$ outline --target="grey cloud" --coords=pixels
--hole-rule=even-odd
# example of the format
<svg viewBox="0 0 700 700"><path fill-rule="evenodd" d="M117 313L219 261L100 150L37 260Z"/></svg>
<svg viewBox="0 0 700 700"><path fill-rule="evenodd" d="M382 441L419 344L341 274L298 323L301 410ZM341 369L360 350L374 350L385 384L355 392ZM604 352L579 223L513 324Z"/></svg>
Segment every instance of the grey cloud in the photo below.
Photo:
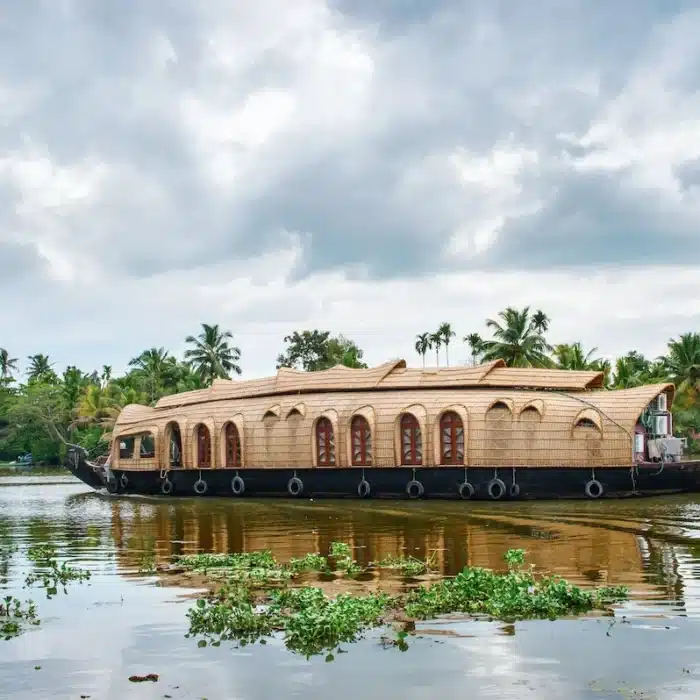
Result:
<svg viewBox="0 0 700 700"><path fill-rule="evenodd" d="M279 176L255 196L241 199L234 184L229 198L203 181L194 147L177 118L178 100L187 90L242 98L254 87L284 85L289 68L281 55L268 51L230 83L203 62L211 32L228 19L216 2L204 9L183 0L164 6L132 0L124 3L12 3L0 28L0 78L9 85L37 85L44 89L38 102L0 134L0 156L21 145L23 137L47 146L54 162L67 166L89 155L111 164L128 165L139 177L112 184L103 197L58 227L71 243L98 252L113 270L137 277L256 255L278 245L280 229L308 234L308 255L297 274L363 263L374 277L430 275L445 265L441 254L452 232L480 211L483 204L440 169L430 170L430 156L463 147L484 156L495 143L508 137L553 159L558 151L556 133L583 131L606 100L621 88L630 67L638 60L656 23L693 4L689 2L639 3L632 0L594 7L579 0L522 4L457 0L421 2L335 0L331 5L351 28L377 30L375 88L365 130L308 158L301 143L281 144ZM509 222L491 251L460 266L489 268L647 262L685 262L690 223L619 192L618 182L604 175L587 177L561 169L554 180L537 173L524 173L523 185L534 197L543 193L547 208L536 215ZM158 72L151 66L151 41L160 33L171 41L179 59ZM576 81L589 74L601 76L599 95L584 95L575 89ZM430 175L402 191L405 173L425 167ZM0 231L16 226L11 206L0 213ZM20 196L6 185L5 195Z"/></svg>
<svg viewBox="0 0 700 700"><path fill-rule="evenodd" d="M11 293L13 285L17 280L34 276L39 280L46 272L46 266L34 244L17 244L0 241L0 294L7 300L7 294Z"/></svg>
<svg viewBox="0 0 700 700"><path fill-rule="evenodd" d="M501 232L499 243L488 254L483 262L490 267L529 269L559 267L580 267L595 270L597 265L633 266L640 265L687 264L689 247L697 245L697 229L692 221L668 209L656 197L644 198L626 193L619 188L619 174L589 175L578 174L561 181L551 203L538 213L509 221Z"/></svg>
<svg viewBox="0 0 700 700"><path fill-rule="evenodd" d="M676 169L675 174L683 190L689 190L700 185L700 159L694 159L694 160L686 163Z"/></svg>

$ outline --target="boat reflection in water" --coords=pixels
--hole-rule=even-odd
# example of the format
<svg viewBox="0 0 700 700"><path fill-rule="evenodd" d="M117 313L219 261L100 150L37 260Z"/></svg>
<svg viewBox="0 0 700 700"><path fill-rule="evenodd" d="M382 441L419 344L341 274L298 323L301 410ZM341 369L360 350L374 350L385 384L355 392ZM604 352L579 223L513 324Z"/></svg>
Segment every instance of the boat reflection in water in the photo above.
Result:
<svg viewBox="0 0 700 700"><path fill-rule="evenodd" d="M362 566L390 555L432 556L439 573L452 575L469 565L504 571L503 553L512 548L526 549L526 561L541 571L556 573L581 586L627 584L633 600L658 602L668 614L694 614L700 604L685 601L687 587L695 588L695 564L699 559L700 533L685 515L687 502L683 498L657 506L655 501L624 502L511 504L500 508L441 504L392 502L383 507L353 502L282 502L181 499L169 501L126 498L110 499L112 530L119 569L124 573L137 572L145 554L154 557L158 565L168 564L173 556L203 552L223 553L269 549L280 562L312 552L327 554L333 540L351 544L355 558Z"/></svg>

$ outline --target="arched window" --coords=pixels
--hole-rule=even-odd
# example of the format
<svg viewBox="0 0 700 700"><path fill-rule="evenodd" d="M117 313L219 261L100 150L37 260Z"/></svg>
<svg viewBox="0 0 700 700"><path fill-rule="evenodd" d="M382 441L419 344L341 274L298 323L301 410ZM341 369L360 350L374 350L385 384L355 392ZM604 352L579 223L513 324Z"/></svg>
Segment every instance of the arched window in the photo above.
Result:
<svg viewBox="0 0 700 700"><path fill-rule="evenodd" d="M372 436L370 427L368 422L364 416L358 415L353 417L351 424L352 466L371 466L372 462Z"/></svg>
<svg viewBox="0 0 700 700"><path fill-rule="evenodd" d="M401 434L401 463L404 465L422 465L422 442L420 424L413 414L407 413L402 415L400 424Z"/></svg>
<svg viewBox="0 0 700 700"><path fill-rule="evenodd" d="M212 466L211 457L211 439L209 429L203 424L199 424L196 429L197 459L197 466L200 468L208 468Z"/></svg>
<svg viewBox="0 0 700 700"><path fill-rule="evenodd" d="M321 417L316 424L316 437L317 461L319 466L334 466L336 462L335 455L335 444L333 428L331 421L325 417Z"/></svg>
<svg viewBox="0 0 700 700"><path fill-rule="evenodd" d="M270 430L279 420L279 416L272 410L267 410L263 416L262 421L264 426L266 430Z"/></svg>
<svg viewBox="0 0 700 700"><path fill-rule="evenodd" d="M156 450L155 445L155 439L153 434L149 432L142 435L141 439L139 455L141 459L146 459L155 457Z"/></svg>
<svg viewBox="0 0 700 700"><path fill-rule="evenodd" d="M489 462L498 465L508 464L512 463L514 458L513 429L513 418L511 409L505 401L500 400L493 403L486 413L485 428L485 446Z"/></svg>
<svg viewBox="0 0 700 700"><path fill-rule="evenodd" d="M464 464L464 428L462 420L456 412L452 411L447 411L440 417L440 433L441 459L440 463L444 465L460 465Z"/></svg>
<svg viewBox="0 0 700 700"><path fill-rule="evenodd" d="M599 427L593 419L582 417L576 421L572 434L578 446L578 460L586 465L596 466L601 464L603 455L602 434Z"/></svg>
<svg viewBox="0 0 700 700"><path fill-rule="evenodd" d="M177 468L182 466L182 443L181 434L179 426L176 422L169 422L165 428L166 456L167 462L169 467Z"/></svg>
<svg viewBox="0 0 700 700"><path fill-rule="evenodd" d="M237 426L233 423L228 422L226 426L225 433L225 464L226 468L236 468L242 466L240 436Z"/></svg>
<svg viewBox="0 0 700 700"><path fill-rule="evenodd" d="M538 409L533 406L527 406L520 412L519 417L521 435L527 440L533 440L541 420L541 415Z"/></svg>
<svg viewBox="0 0 700 700"><path fill-rule="evenodd" d="M520 416L521 421L530 424L535 423L540 420L540 413L536 407L532 406L527 406L521 411Z"/></svg>

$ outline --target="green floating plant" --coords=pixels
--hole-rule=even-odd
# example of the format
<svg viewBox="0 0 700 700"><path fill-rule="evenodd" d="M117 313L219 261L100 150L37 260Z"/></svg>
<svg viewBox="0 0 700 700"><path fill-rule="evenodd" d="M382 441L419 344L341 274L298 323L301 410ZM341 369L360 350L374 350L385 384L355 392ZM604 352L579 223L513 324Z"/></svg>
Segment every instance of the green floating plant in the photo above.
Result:
<svg viewBox="0 0 700 700"><path fill-rule="evenodd" d="M59 565L56 556L56 547L51 544L40 544L28 548L26 557L35 563L35 570L26 576L24 586L29 587L38 584L46 590L47 597L50 598L57 593L58 587L62 586L65 593L67 584L74 582L82 582L91 578L91 573L87 570L69 566L65 561Z"/></svg>
<svg viewBox="0 0 700 700"><path fill-rule="evenodd" d="M40 625L40 620L38 619L36 606L32 600L24 602L8 594L0 603L0 637L4 640L9 640L21 634L26 624L33 625Z"/></svg>
<svg viewBox="0 0 700 700"><path fill-rule="evenodd" d="M281 565L268 552L224 556L204 555L179 559L179 564L194 568L216 568L215 564L224 562L231 574L228 580L216 593L201 599L187 613L191 625L187 637L200 637L199 646L218 645L227 639L243 645L258 642L281 632L288 650L307 656L325 654L328 661L332 661L340 645L357 641L367 630L399 621L404 623L455 612L510 621L527 618L555 618L602 608L628 597L627 587L607 587L586 591L557 576L535 575L532 566L524 568L524 550L510 550L504 555L509 571L500 573L477 567L466 567L455 577L442 579L426 586L419 586L400 596L381 592L358 595L343 593L334 597L327 596L321 588L312 586L272 588L284 576L254 575L255 571L286 572L289 581L305 570L327 571L328 561L316 553ZM395 569L406 575L425 574L433 565L433 559L425 562L410 557L384 559L375 566ZM344 543L333 542L328 555L342 571L354 570L350 547ZM404 651L408 648L407 633L403 628L391 645Z"/></svg>

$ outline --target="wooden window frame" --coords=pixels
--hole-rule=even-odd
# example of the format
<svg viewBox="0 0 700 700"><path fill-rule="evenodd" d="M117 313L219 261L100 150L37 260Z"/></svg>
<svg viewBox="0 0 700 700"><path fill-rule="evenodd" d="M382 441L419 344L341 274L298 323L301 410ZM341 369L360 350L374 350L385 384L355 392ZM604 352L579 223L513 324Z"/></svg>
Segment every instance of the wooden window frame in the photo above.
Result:
<svg viewBox="0 0 700 700"><path fill-rule="evenodd" d="M351 436L350 438L351 466L372 466L372 434L371 427L368 420L363 415L354 415L351 421ZM355 456L356 452L355 448L356 438L359 443L359 448L360 458L356 460ZM369 434L369 450L366 437L367 431Z"/></svg>
<svg viewBox="0 0 700 700"><path fill-rule="evenodd" d="M314 430L314 435L316 443L316 451L317 465L321 467L332 467L336 466L337 460L337 446L335 443L335 435L332 421L328 418L322 415L316 422ZM321 449L321 436L325 437L324 444L324 450ZM331 444L333 448L331 451Z"/></svg>
<svg viewBox="0 0 700 700"><path fill-rule="evenodd" d="M186 456L183 450L183 446L182 431L177 421L170 421L166 426L164 433L164 440L165 462L169 469L178 469L183 468L186 460ZM179 456L179 464L173 460L172 453L172 443L175 442Z"/></svg>
<svg viewBox="0 0 700 700"><path fill-rule="evenodd" d="M197 450L197 469L207 469L212 467L212 445L211 432L206 424L200 422L195 429L195 435ZM205 460L202 459L203 455L202 443L207 443L206 458ZM202 431L206 431L205 438Z"/></svg>
<svg viewBox="0 0 700 700"><path fill-rule="evenodd" d="M401 465L412 466L423 466L423 459L424 451L423 436L419 420L411 413L403 413L399 421L400 431L400 458ZM404 436L406 431L410 431L409 444L410 442L410 455L408 460L405 455L404 442ZM419 457L417 448L420 445L420 455Z"/></svg>
<svg viewBox="0 0 700 700"><path fill-rule="evenodd" d="M440 465L464 465L464 455L466 450L464 424L462 419L456 411L447 410L440 416L439 427L440 451ZM462 432L462 443L461 447L462 453L461 460L458 456L458 438L457 431L461 428ZM449 447L452 457L447 457L445 447L446 447L445 434L445 430L449 430Z"/></svg>
<svg viewBox="0 0 700 700"><path fill-rule="evenodd" d="M242 466L241 443L240 432L236 424L232 422L227 422L224 430L225 460L225 467L230 469L233 468L239 468ZM232 446L232 450L228 449Z"/></svg>

